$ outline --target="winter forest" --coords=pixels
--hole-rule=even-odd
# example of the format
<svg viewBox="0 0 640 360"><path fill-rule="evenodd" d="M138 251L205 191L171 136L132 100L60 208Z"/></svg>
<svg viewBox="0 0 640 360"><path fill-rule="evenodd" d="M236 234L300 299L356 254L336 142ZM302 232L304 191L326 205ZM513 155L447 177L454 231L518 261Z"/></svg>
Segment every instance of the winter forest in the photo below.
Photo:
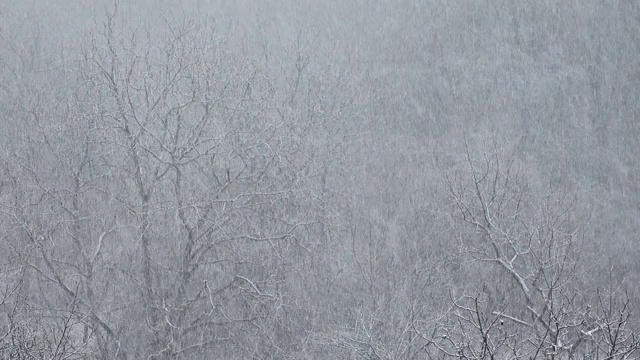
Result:
<svg viewBox="0 0 640 360"><path fill-rule="evenodd" d="M182 0L0 0L0 359L355 359L388 360L437 359L640 359L640 2L633 0L510 1L506 0Z"/></svg>

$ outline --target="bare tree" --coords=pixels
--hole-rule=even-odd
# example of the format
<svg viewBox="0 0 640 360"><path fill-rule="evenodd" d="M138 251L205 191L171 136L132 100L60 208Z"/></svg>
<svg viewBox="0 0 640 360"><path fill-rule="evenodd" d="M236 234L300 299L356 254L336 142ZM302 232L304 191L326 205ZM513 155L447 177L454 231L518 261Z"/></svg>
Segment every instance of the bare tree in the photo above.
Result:
<svg viewBox="0 0 640 360"><path fill-rule="evenodd" d="M548 191L546 196L538 199L532 198L532 190L517 162L516 151L492 144L489 151L474 152L466 139L464 145L464 167L458 172L443 170L444 182L452 202L453 216L465 224L460 247L472 260L497 267L498 271L491 287L498 291L484 308L479 308L479 296L466 297L472 304L455 301L453 314L459 327L459 342L455 343L452 337L448 337L449 348L457 346L456 354L442 347L445 354L482 358L573 358L584 355L609 354L610 358L625 358L637 350L637 341L633 332L625 327L629 318L626 309L626 302L617 303L613 294L608 312L604 311L596 320L587 309L594 298L576 286L582 278L585 267L581 260L582 228L588 223L587 219L578 219L575 212L576 200L570 194ZM622 343L602 342L609 337L598 338L594 336L614 320L610 317L614 312L620 315L617 326L629 332ZM600 339L599 351L587 346L588 340ZM477 335L474 346L470 344L470 337L474 328ZM608 333L617 339L616 330L609 329ZM497 323L510 325L497 327Z"/></svg>

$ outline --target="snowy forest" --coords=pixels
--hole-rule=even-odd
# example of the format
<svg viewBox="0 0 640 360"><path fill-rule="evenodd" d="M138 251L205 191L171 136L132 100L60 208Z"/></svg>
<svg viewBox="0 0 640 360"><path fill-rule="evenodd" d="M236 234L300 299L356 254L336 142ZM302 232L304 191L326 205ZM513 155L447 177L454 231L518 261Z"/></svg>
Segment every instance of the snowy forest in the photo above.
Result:
<svg viewBox="0 0 640 360"><path fill-rule="evenodd" d="M0 359L354 359L387 360L438 359L640 359L640 4L637 0L395 0L46 0L0 0Z"/></svg>

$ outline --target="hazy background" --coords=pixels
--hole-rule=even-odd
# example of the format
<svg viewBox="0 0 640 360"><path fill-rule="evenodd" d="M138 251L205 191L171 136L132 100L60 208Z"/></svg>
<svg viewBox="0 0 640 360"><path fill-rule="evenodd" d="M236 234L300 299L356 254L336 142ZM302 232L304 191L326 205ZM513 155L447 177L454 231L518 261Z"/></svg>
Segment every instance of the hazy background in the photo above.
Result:
<svg viewBox="0 0 640 360"><path fill-rule="evenodd" d="M0 352L3 358L198 359L284 359L579 358L630 358L638 347L638 318L625 316L640 312L640 141L640 3L632 0L528 1L479 0L459 1L202 1L0 1Z"/></svg>

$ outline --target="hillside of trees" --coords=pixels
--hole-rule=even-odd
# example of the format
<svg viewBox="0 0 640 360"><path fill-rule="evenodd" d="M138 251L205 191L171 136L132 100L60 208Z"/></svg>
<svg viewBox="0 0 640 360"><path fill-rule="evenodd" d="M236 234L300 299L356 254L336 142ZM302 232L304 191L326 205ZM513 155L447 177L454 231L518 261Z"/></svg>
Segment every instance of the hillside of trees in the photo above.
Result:
<svg viewBox="0 0 640 360"><path fill-rule="evenodd" d="M1 0L0 5L0 359L572 359L640 359L640 2L629 0L508 1L502 0L326 0L229 1L107 0Z"/></svg>

